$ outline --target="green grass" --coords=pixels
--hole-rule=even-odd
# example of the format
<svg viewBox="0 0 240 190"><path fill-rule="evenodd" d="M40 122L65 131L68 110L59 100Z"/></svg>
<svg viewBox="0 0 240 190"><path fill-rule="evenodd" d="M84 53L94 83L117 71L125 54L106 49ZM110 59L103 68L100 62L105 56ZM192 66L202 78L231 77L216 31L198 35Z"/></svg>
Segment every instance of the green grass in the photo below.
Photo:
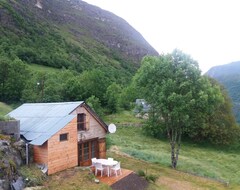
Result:
<svg viewBox="0 0 240 190"><path fill-rule="evenodd" d="M111 157L121 162L121 166L122 168L131 170L138 174L141 169L145 175L149 176L153 176L156 178L156 182L151 182L146 190L161 190L182 189L186 190L199 189L218 190L229 189L239 189L240 186L234 185L226 187L226 185L217 181L192 175L182 172L174 170L168 167L165 167L160 164L151 163L147 161L147 162L136 158L127 156L121 153L117 153L114 150L108 151L108 157Z"/></svg>
<svg viewBox="0 0 240 190"><path fill-rule="evenodd" d="M56 68L40 65L34 64L30 64L28 65L30 69L30 70L34 71L43 72L51 73L55 72L59 72L61 70Z"/></svg>
<svg viewBox="0 0 240 190"><path fill-rule="evenodd" d="M2 102L0 102L0 117L2 115L3 116L10 112L12 109L10 106Z"/></svg>
<svg viewBox="0 0 240 190"><path fill-rule="evenodd" d="M122 112L115 114L108 115L103 118L105 122L109 124L112 123L113 123L118 126L127 125L125 124L133 125L140 124L145 120L134 117L134 115L133 111L122 111Z"/></svg>
<svg viewBox="0 0 240 190"><path fill-rule="evenodd" d="M187 172L196 175L214 179L223 182L229 182L232 186L236 186L240 188L240 174L239 170L240 162L240 151L230 151L221 148L217 148L205 147L193 144L183 143L180 152L179 160L177 169L181 171ZM115 145L119 147L121 151L130 155L136 158L165 167L170 168L170 147L169 143L165 140L159 140L149 137L145 136L142 132L141 128L135 127L118 127L116 133L108 135L108 141L110 145Z"/></svg>

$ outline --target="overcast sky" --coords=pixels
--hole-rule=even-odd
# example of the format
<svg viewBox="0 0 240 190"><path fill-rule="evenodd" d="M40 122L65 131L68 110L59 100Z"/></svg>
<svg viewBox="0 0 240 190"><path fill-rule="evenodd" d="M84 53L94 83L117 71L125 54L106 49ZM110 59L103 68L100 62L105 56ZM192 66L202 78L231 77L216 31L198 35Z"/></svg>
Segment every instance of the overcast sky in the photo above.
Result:
<svg viewBox="0 0 240 190"><path fill-rule="evenodd" d="M111 12L123 18L132 26L143 35L143 37L160 53L168 53L177 48L181 50L185 53L190 54L192 58L198 61L200 68L204 73L213 66L225 64L235 61L240 61L240 0L84 0L84 1L102 8Z"/></svg>

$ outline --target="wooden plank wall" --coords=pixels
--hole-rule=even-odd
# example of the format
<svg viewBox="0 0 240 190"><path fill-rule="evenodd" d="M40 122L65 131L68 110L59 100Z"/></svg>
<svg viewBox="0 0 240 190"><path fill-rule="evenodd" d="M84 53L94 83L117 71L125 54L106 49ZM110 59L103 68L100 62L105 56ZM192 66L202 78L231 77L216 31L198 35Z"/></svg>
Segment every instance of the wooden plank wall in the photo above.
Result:
<svg viewBox="0 0 240 190"><path fill-rule="evenodd" d="M84 113L85 113L87 117L87 129L89 130L83 131L83 132L85 140L96 138L105 138L106 134L106 131L96 119L83 107L79 107L71 114ZM80 137L79 135L79 139L80 141Z"/></svg>
<svg viewBox="0 0 240 190"><path fill-rule="evenodd" d="M76 123L77 121L77 117L75 117L72 121L57 133L52 137L48 140L48 174L52 174L78 165L78 161L77 138L77 127ZM66 141L61 141L60 143L59 137L60 139L60 134L65 134L63 133L68 133L68 140Z"/></svg>
<svg viewBox="0 0 240 190"><path fill-rule="evenodd" d="M98 141L99 145L99 158L106 158L106 141L104 137L103 139L99 139Z"/></svg>
<svg viewBox="0 0 240 190"><path fill-rule="evenodd" d="M41 146L33 146L33 152L34 158L34 162L38 164L43 164L47 165L48 161L48 143L46 142Z"/></svg>

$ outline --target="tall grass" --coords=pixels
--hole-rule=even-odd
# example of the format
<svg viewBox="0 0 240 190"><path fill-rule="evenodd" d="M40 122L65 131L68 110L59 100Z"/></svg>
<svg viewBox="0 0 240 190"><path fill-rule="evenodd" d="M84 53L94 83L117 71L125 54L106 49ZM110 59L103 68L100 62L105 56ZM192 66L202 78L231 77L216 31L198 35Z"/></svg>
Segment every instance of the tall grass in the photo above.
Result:
<svg viewBox="0 0 240 190"><path fill-rule="evenodd" d="M186 172L194 174L201 176L212 178L220 181L227 182L238 185L240 184L240 151L230 151L226 148L205 146L187 143L182 143L177 169ZM170 159L170 147L169 143L165 140L160 140L144 135L142 130L138 127L118 127L115 134L110 134L108 137L109 144L113 145L117 145L122 151L130 155L143 160L165 166L170 167L171 160Z"/></svg>
<svg viewBox="0 0 240 190"><path fill-rule="evenodd" d="M10 112L12 109L10 106L2 102L0 102L0 116L3 116Z"/></svg>

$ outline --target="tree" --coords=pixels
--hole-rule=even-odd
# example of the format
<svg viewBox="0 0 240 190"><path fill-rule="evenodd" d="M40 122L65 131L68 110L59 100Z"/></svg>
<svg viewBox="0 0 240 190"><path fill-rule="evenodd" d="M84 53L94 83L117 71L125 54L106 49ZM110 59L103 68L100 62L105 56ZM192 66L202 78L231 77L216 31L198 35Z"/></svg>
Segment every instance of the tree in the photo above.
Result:
<svg viewBox="0 0 240 190"><path fill-rule="evenodd" d="M119 109L119 99L121 91L121 87L117 84L116 83L112 83L107 89L105 96L105 98L107 102L107 107L111 113L116 113Z"/></svg>
<svg viewBox="0 0 240 190"><path fill-rule="evenodd" d="M207 116L205 125L199 125L196 123L193 127L189 128L188 132L185 134L195 141L201 142L206 141L207 141L213 144L222 145L227 145L233 143L237 140L238 134L238 128L232 109L232 104L226 90L215 80L210 78L205 78L211 83L209 83L212 87L216 86L220 87L221 93L224 99L224 101L217 106L214 110L210 112Z"/></svg>
<svg viewBox="0 0 240 190"><path fill-rule="evenodd" d="M9 76L10 68L10 60L6 59L1 59L0 62L0 99L1 101L5 101L6 99L6 87Z"/></svg>
<svg viewBox="0 0 240 190"><path fill-rule="evenodd" d="M98 114L98 116L102 117L103 115L103 109L102 109L100 100L96 97L94 96L90 96L92 97L89 97L86 101L89 106Z"/></svg>
<svg viewBox="0 0 240 190"><path fill-rule="evenodd" d="M151 110L149 114L149 124L146 128L146 130L156 137L160 137L163 132L166 132L171 146L171 164L173 168L176 168L181 144L182 135L188 128L197 123L199 125L204 124L208 113L216 107L223 99L220 92L219 88L211 88L211 86L207 84L205 79L201 75L197 62L187 55L178 50L174 50L172 54L162 55L158 57L145 57L140 68L134 78L134 82L142 96L151 106Z"/></svg>
<svg viewBox="0 0 240 190"><path fill-rule="evenodd" d="M94 70L88 71L84 71L81 75L79 81L81 85L81 87L80 85L82 99L85 100L92 96L93 95L98 98L103 105L105 102L104 96L108 86L109 86L110 82L106 74L104 74L101 70L95 69Z"/></svg>
<svg viewBox="0 0 240 190"><path fill-rule="evenodd" d="M119 98L119 103L120 107L126 110L128 110L132 109L135 105L135 103L134 103L138 96L137 94L137 90L135 88L133 84L130 84L130 85L122 89L122 91Z"/></svg>
<svg viewBox="0 0 240 190"><path fill-rule="evenodd" d="M26 83L27 80L29 76L29 72L26 65L19 59L18 58L12 61L7 59L0 59L0 101L9 102L15 102L20 101L21 97L22 97L22 93L25 87Z"/></svg>

